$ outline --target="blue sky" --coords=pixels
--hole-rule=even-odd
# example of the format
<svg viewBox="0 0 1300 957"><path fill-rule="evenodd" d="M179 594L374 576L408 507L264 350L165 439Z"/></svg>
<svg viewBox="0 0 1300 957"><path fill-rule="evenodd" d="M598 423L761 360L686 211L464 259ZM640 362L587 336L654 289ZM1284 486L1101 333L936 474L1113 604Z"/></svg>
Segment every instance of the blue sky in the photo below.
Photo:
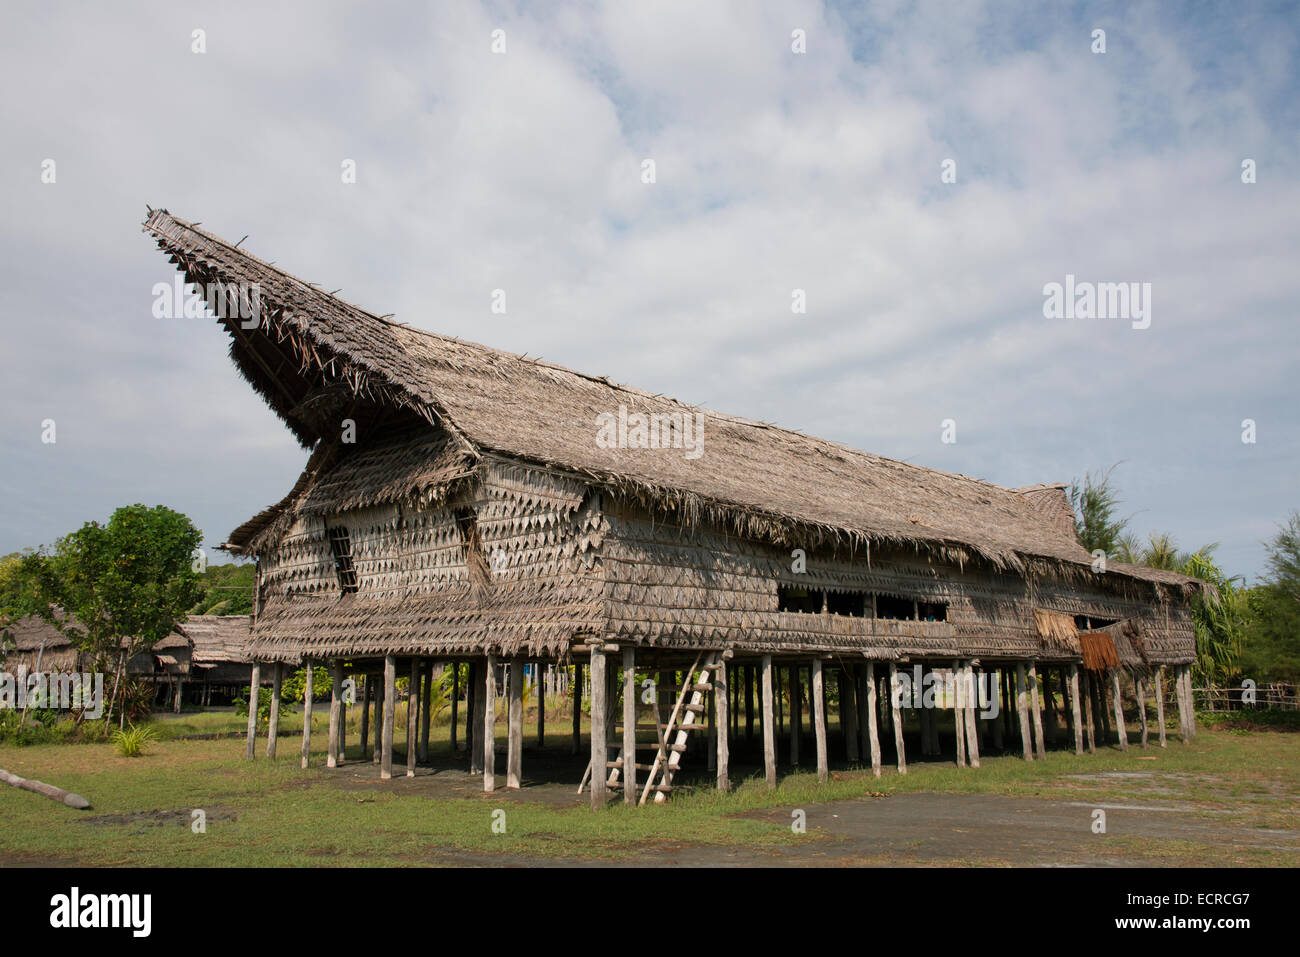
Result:
<svg viewBox="0 0 1300 957"><path fill-rule="evenodd" d="M138 229L147 203L171 209L319 284L378 313L887 455L1012 486L1073 479L1111 465L1135 532L1169 531L1185 548L1216 540L1227 571L1253 577L1263 570L1263 541L1300 501L1296 375L1300 350L1297 10L1295 4L731 4L139 4L116 10L57 3L0 12L0 120L0 319L4 324L0 552L45 543L125 503L164 503L191 514L211 545L290 488L306 456L234 371L214 323L151 318L151 287L173 271ZM1088 281L1152 283L1152 324L1043 318L1043 286L1069 274ZM357 160L358 182L340 183L340 162ZM808 313L790 312L794 288L807 290ZM508 291L505 316L488 308L495 288ZM44 419L57 421L57 444L40 442ZM1257 183L1241 183L1243 159L1257 161ZM40 182L44 159L57 160L57 182ZM792 30L806 32L807 53L790 52ZM941 442L941 422L956 420L957 443ZM192 30L206 30L207 52L191 52ZM940 182L943 160L956 160L957 182ZM1106 30L1106 53L1092 53L1092 29ZM1245 418L1257 421L1257 442L1240 441ZM490 52L494 29L505 30L507 53ZM644 159L656 161L656 183L640 182Z"/></svg>

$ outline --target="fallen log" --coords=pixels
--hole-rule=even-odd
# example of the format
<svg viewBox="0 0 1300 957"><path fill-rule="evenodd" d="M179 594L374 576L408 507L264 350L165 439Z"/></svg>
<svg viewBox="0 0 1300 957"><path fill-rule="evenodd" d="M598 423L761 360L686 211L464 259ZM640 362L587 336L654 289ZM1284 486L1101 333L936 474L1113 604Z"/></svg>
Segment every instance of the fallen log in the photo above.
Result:
<svg viewBox="0 0 1300 957"><path fill-rule="evenodd" d="M92 806L86 798L40 781L22 778L0 768L0 780L10 785L39 794L60 802L75 809L88 809Z"/></svg>

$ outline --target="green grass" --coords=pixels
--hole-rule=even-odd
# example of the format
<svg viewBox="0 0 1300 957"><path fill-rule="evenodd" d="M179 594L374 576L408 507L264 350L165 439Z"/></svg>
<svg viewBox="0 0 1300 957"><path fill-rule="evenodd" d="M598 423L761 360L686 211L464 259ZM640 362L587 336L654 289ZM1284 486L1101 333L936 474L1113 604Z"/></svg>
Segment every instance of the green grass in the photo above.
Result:
<svg viewBox="0 0 1300 957"><path fill-rule="evenodd" d="M677 794L667 806L631 809L615 804L597 815L574 799L571 784L483 794L477 780L456 769L406 780L397 766L393 782L375 781L373 767L356 761L359 736L355 720L348 723L353 765L334 772L322 768L327 714L318 708L313 721L313 768L299 769L300 737L282 734L277 762L264 760L264 737L255 762L244 761L241 739L179 740L177 735L242 730L245 720L229 713L186 714L152 723L168 736L151 744L143 757L122 758L110 744L0 746L0 767L83 794L94 809L78 812L26 792L0 787L0 863L46 862L133 866L389 865L461 862L545 858L609 859L631 863L648 850L685 845L773 848L824 838L814 830L801 838L790 833L788 809L839 799L922 791L1095 802L1161 802L1183 805L1215 822L1293 830L1300 797L1300 758L1291 736L1203 730L1190 746L1171 739L1168 749L1102 749L1094 756L1051 751L1045 760L1028 763L1015 756L986 757L980 770L958 770L949 762L913 763L905 776L890 770L879 780L864 768L838 768L824 787L812 773L787 774L774 792L753 776L723 795L707 786ZM1137 862L1213 862L1214 848L1171 841L1166 853L1140 842L1115 841L1114 855ZM568 716L550 718L549 753L567 754ZM448 725L442 721L430 735L436 763L448 768ZM206 811L207 833L191 832L191 812ZM493 811L505 810L506 833L493 833ZM282 720L285 733L302 727L299 713ZM404 748L404 717L398 708L397 748ZM1140 779L1106 777L1113 772L1152 772ZM1261 850L1258 863L1275 862Z"/></svg>

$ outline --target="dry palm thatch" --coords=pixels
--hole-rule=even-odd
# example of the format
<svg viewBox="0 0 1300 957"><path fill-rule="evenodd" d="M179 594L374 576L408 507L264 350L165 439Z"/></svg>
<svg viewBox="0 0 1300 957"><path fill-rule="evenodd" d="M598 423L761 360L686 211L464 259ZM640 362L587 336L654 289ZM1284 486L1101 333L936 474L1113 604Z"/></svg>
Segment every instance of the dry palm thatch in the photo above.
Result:
<svg viewBox="0 0 1300 957"><path fill-rule="evenodd" d="M231 355L241 371L306 446L332 454L320 441L354 403L365 401L405 410L445 428L450 443L444 468L454 470L456 453L465 460L496 453L561 470L631 498L669 509L695 525L707 519L742 535L779 542L906 545L959 565L972 558L1018 572L1035 559L1050 573L1086 575L1090 558L1062 520L1044 520L1043 509L1060 511L1061 486L1035 487L1019 492L969 477L898 462L771 425L703 409L534 359L399 325L335 298L162 209L151 212L143 227L194 284L231 291L256 285L261 298L254 322L242 322L238 315L221 320L232 336ZM698 458L597 445L597 417L618 413L621 406L646 415L704 416L703 454ZM305 489L299 486L286 500L236 531L230 543L237 550L254 550L253 543ZM1166 581L1135 567L1119 573L1148 581ZM1190 588L1192 580L1170 575L1167 584Z"/></svg>
<svg viewBox="0 0 1300 957"><path fill-rule="evenodd" d="M1120 657L1112 636L1104 631L1094 631L1090 632L1080 632L1078 636L1083 664L1085 668L1094 671L1103 671L1119 667L1121 663Z"/></svg>
<svg viewBox="0 0 1300 957"><path fill-rule="evenodd" d="M1073 616L1045 609L1035 608L1033 612L1035 627L1039 636L1045 643L1077 653L1080 653L1079 634Z"/></svg>

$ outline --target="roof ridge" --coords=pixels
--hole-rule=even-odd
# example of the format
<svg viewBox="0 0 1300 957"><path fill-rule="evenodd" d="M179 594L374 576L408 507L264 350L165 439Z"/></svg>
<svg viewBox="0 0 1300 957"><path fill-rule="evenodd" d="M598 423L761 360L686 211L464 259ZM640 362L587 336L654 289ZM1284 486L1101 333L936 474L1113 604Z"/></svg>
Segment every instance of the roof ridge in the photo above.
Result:
<svg viewBox="0 0 1300 957"><path fill-rule="evenodd" d="M765 422L687 402L661 393L655 393L602 376L587 373L547 360L391 320L325 291L271 263L193 223L171 214L166 208L150 209L146 230L160 212L179 227L192 230L209 241L275 272L317 295L333 300L346 308L385 325L442 342L453 343L519 362L567 374L642 398L663 400L692 411L705 413L724 422L783 433L808 441L832 447L842 452L913 471L917 475L934 474L954 478L999 492L1021 492L1038 486L1027 486L1019 489L1001 485L978 477L903 461L874 453L840 442L784 426ZM415 359L409 352L399 338L399 343L408 356Z"/></svg>

